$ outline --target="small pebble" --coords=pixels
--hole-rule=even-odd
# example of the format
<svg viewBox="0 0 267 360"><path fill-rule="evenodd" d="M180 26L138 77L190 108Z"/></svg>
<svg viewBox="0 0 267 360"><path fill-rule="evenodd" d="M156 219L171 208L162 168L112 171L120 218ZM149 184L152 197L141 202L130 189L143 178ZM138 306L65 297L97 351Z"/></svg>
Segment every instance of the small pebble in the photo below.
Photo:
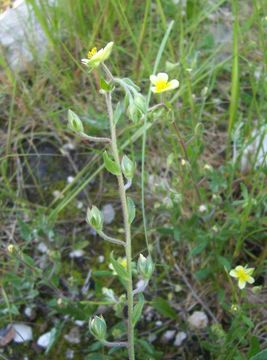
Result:
<svg viewBox="0 0 267 360"><path fill-rule="evenodd" d="M156 321L155 325L158 327L162 326L163 322L161 320L157 320L159 321Z"/></svg>
<svg viewBox="0 0 267 360"><path fill-rule="evenodd" d="M157 338L156 334L152 333L148 335L148 341L149 343L153 343Z"/></svg>
<svg viewBox="0 0 267 360"><path fill-rule="evenodd" d="M191 315L190 315L188 319L188 324L189 322L190 327L197 329L203 329L207 327L208 323L208 318L206 314L204 312L200 311L196 311Z"/></svg>
<svg viewBox="0 0 267 360"><path fill-rule="evenodd" d="M202 213L206 212L207 210L207 206L203 204L199 206L199 212Z"/></svg>
<svg viewBox="0 0 267 360"><path fill-rule="evenodd" d="M74 322L77 326L81 327L84 326L85 322L84 320L75 320Z"/></svg>
<svg viewBox="0 0 267 360"><path fill-rule="evenodd" d="M72 176L68 176L67 179L67 183L69 183L69 184L73 182L74 181L74 177Z"/></svg>
<svg viewBox="0 0 267 360"><path fill-rule="evenodd" d="M182 342L187 338L187 334L185 332L181 331L182 332L178 332L175 338L174 345L175 346L179 347L180 345L181 347Z"/></svg>
<svg viewBox="0 0 267 360"><path fill-rule="evenodd" d="M68 334L64 335L65 341L66 339L69 343L74 344L79 344L80 342L80 332L78 327L73 327Z"/></svg>
<svg viewBox="0 0 267 360"><path fill-rule="evenodd" d="M83 202L81 201L77 201L76 205L77 209L82 209L83 207Z"/></svg>
<svg viewBox="0 0 267 360"><path fill-rule="evenodd" d="M46 253L48 252L48 248L44 242L40 242L42 243L39 243L37 247L38 251L42 253Z"/></svg>
<svg viewBox="0 0 267 360"><path fill-rule="evenodd" d="M98 256L98 261L99 263L103 263L105 259L106 258L102 255Z"/></svg>
<svg viewBox="0 0 267 360"><path fill-rule="evenodd" d="M174 330L166 330L168 331L164 332L161 338L161 342L164 344L168 343L170 341L174 338L176 331Z"/></svg>
<svg viewBox="0 0 267 360"><path fill-rule="evenodd" d="M17 324L13 324L13 328L15 331L15 336L13 340L17 343L21 343L32 340L33 336L31 327L27 325L16 323Z"/></svg>
<svg viewBox="0 0 267 360"><path fill-rule="evenodd" d="M102 211L103 216L103 220L105 224L111 224L115 217L115 212L113 206L111 204L107 204L103 206Z"/></svg>
<svg viewBox="0 0 267 360"><path fill-rule="evenodd" d="M51 341L53 336L54 336L54 334L53 330L51 331L50 331L46 333L45 333L39 337L37 341L37 345L44 348L47 348Z"/></svg>
<svg viewBox="0 0 267 360"><path fill-rule="evenodd" d="M74 251L70 252L69 257L72 258L78 258L82 257L85 253L84 250L79 249L77 250L72 250Z"/></svg>
<svg viewBox="0 0 267 360"><path fill-rule="evenodd" d="M74 359L74 350L68 349L66 352L66 359L70 360L73 359Z"/></svg>

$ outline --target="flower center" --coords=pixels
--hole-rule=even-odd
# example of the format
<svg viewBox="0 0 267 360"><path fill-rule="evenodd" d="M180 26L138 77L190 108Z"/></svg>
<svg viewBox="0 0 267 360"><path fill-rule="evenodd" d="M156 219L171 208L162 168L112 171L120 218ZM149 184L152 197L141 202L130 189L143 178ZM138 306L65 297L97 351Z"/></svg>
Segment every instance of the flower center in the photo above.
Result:
<svg viewBox="0 0 267 360"><path fill-rule="evenodd" d="M249 275L243 270L245 269L242 269L238 270L237 274L239 279L242 281L247 281L249 277Z"/></svg>
<svg viewBox="0 0 267 360"><path fill-rule="evenodd" d="M161 91L167 88L168 85L168 81L164 80L158 80L156 84L156 91Z"/></svg>
<svg viewBox="0 0 267 360"><path fill-rule="evenodd" d="M97 52L97 48L95 47L93 47L88 53L87 55L88 59L91 59Z"/></svg>

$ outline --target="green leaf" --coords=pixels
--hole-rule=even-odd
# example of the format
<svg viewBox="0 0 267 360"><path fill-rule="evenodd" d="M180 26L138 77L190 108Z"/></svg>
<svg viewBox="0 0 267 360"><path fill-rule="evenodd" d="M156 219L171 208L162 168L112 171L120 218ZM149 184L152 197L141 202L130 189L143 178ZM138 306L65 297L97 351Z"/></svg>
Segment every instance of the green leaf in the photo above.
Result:
<svg viewBox="0 0 267 360"><path fill-rule="evenodd" d="M125 109L124 107L124 103L121 101L117 103L114 113L113 118L114 124L117 124L121 117Z"/></svg>
<svg viewBox="0 0 267 360"><path fill-rule="evenodd" d="M190 255L190 256L194 256L199 254L206 248L208 244L208 240L206 239L202 240L199 244L200 245L198 245L191 250Z"/></svg>
<svg viewBox="0 0 267 360"><path fill-rule="evenodd" d="M267 349L265 349L249 359L250 360L266 360L267 358Z"/></svg>
<svg viewBox="0 0 267 360"><path fill-rule="evenodd" d="M102 78L100 80L100 88L105 91L110 91L112 90L112 86L108 83Z"/></svg>
<svg viewBox="0 0 267 360"><path fill-rule="evenodd" d="M176 312L169 304L166 300L160 297L154 298L151 304L158 312L164 316L172 319L176 319L177 317Z"/></svg>
<svg viewBox="0 0 267 360"><path fill-rule="evenodd" d="M105 167L108 171L114 175L120 175L120 168L116 163L115 161L111 159L106 151L103 154L104 163Z"/></svg>
<svg viewBox="0 0 267 360"><path fill-rule="evenodd" d="M220 264L221 265L229 271L231 269L231 265L227 258L226 258L222 256L218 256L218 261Z"/></svg>
<svg viewBox="0 0 267 360"><path fill-rule="evenodd" d="M127 197L127 203L129 219L128 220L130 224L132 223L135 218L136 212L136 210L134 202L130 197Z"/></svg>
<svg viewBox="0 0 267 360"><path fill-rule="evenodd" d="M122 281L127 281L128 283L129 278L127 270L116 260L115 260L113 256L113 251L110 256L110 259L114 269L118 275L120 277Z"/></svg>
<svg viewBox="0 0 267 360"><path fill-rule="evenodd" d="M134 306L133 313L133 325L134 327L140 318L142 313L142 312L144 304L144 297L142 293L140 293L138 297L138 301L136 305Z"/></svg>

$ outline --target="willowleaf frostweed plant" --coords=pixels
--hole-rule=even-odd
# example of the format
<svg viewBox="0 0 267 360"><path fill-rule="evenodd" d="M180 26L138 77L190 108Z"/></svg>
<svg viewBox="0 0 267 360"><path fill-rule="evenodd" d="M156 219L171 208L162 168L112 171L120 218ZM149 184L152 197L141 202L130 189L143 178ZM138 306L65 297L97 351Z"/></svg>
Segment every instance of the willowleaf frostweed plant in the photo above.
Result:
<svg viewBox="0 0 267 360"><path fill-rule="evenodd" d="M126 347L128 350L128 356L130 360L135 360L134 335L134 328L141 315L144 303L144 297L142 293L147 286L154 270L154 265L151 256L145 258L141 253L137 265L137 271L139 278L143 281L144 285L133 290L133 267L136 267L132 260L131 225L135 217L135 206L134 202L127 194L127 190L131 187L135 172L136 166L135 162L125 154L120 154L117 142L116 126L119 119L123 113L126 113L132 121L136 122L145 115L147 108L147 100L140 92L139 87L127 78L122 78L114 77L105 63L112 52L113 42L109 42L104 48L98 51L95 47L88 52L88 58L81 60L90 72L94 69L98 68L100 75L100 94L104 96L107 108L110 130L110 137L95 137L86 134L82 122L77 114L70 110L68 114L68 125L71 130L81 137L89 141L106 143L107 147L103 154L103 160L106 170L117 177L119 194L123 217L125 239L121 240L110 236L103 231L103 216L100 210L95 206L88 208L87 213L86 220L102 239L123 248L125 252L125 258L115 258L112 251L110 256L111 266L114 276L118 276L121 282L126 289L126 293L119 296L111 289L103 288L103 295L106 299L113 307L117 316L124 317L123 308L127 302L128 315L124 322L127 324L127 340L120 342L111 342L107 340L108 334L108 329L105 320L102 316L96 316L90 319L89 324L89 328L92 335L105 346L110 347ZM115 106L113 105L112 94L117 87L121 88L125 94L124 99ZM171 82L165 86L174 88L174 84ZM133 298L137 296L136 300Z"/></svg>

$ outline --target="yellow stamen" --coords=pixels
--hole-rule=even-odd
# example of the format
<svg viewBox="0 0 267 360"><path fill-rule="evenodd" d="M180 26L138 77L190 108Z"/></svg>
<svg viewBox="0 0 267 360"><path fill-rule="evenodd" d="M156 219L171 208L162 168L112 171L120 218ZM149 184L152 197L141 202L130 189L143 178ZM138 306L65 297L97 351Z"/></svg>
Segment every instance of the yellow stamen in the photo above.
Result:
<svg viewBox="0 0 267 360"><path fill-rule="evenodd" d="M97 53L97 49L98 48L94 47L93 47L90 51L89 50L87 55L88 59L90 59Z"/></svg>
<svg viewBox="0 0 267 360"><path fill-rule="evenodd" d="M242 267L241 269L237 270L236 271L238 278L240 281L247 282L250 277L249 274L248 275Z"/></svg>
<svg viewBox="0 0 267 360"><path fill-rule="evenodd" d="M168 81L164 80L157 80L157 82L155 84L156 90L157 92L161 92L161 91L166 89L168 86Z"/></svg>

